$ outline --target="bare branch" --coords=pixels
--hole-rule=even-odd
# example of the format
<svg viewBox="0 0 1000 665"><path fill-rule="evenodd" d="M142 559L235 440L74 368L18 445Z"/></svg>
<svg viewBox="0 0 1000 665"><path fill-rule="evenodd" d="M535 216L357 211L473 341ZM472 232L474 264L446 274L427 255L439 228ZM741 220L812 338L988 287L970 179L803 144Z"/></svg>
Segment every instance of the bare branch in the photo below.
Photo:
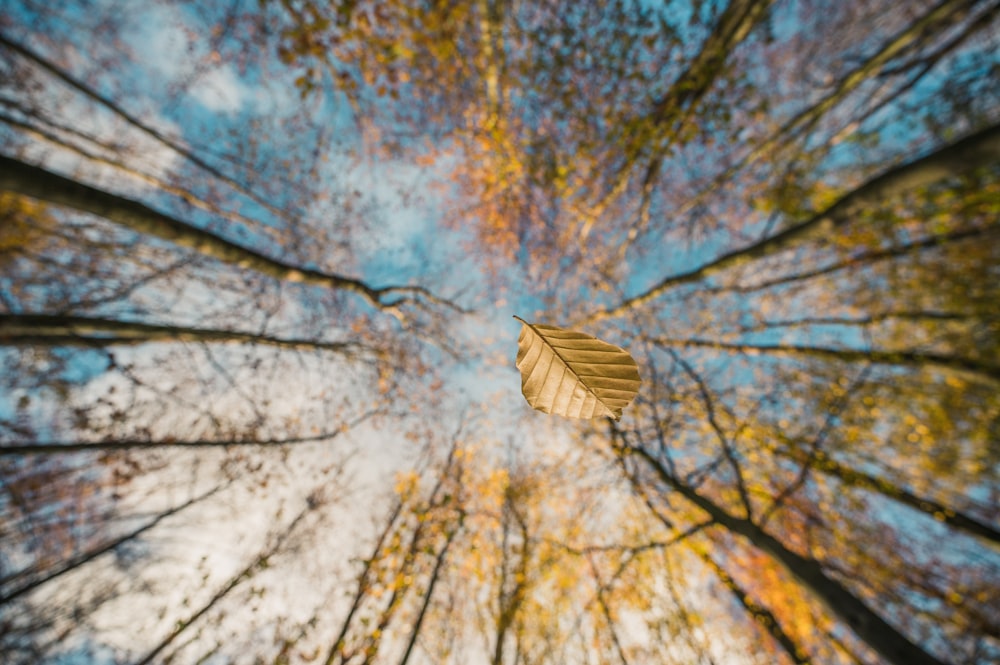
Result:
<svg viewBox="0 0 1000 665"><path fill-rule="evenodd" d="M242 269L249 269L279 280L304 283L358 294L378 309L393 310L403 301L398 298L388 302L383 299L390 295L424 296L436 304L446 304L457 311L465 311L445 300L432 295L425 288L393 285L377 289L361 280L319 270L299 267L265 255L153 209L138 201L104 191L6 156L0 156L0 189L92 214L143 234L159 238Z"/></svg>
<svg viewBox="0 0 1000 665"><path fill-rule="evenodd" d="M992 125L921 158L892 168L873 178L843 196L827 209L774 235L748 246L724 254L694 269L667 277L641 294L628 298L617 306L597 311L582 319L580 323L591 323L618 316L658 298L673 287L701 280L728 269L770 256L818 236L827 234L851 220L867 206L893 198L906 191L929 184L994 163L1000 159L1000 125Z"/></svg>

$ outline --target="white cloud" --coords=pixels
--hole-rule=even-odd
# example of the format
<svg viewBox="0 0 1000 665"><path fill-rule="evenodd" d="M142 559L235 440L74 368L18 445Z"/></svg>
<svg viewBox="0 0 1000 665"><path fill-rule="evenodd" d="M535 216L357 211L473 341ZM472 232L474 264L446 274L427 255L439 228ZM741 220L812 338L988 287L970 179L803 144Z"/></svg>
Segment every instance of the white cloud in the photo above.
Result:
<svg viewBox="0 0 1000 665"><path fill-rule="evenodd" d="M178 7L157 5L151 7L135 21L135 28L129 32L131 45L142 58L141 65L157 75L167 85L186 82L188 92L192 98L208 110L216 112L236 112L248 104L256 103L257 94L239 78L235 69L229 63L217 63L206 69L207 60L204 45L192 39L192 35L205 34L203 26L194 26Z"/></svg>
<svg viewBox="0 0 1000 665"><path fill-rule="evenodd" d="M219 112L233 112L237 111L254 98L251 90L239 79L231 66L226 65L201 75L191 91L192 96L207 109Z"/></svg>

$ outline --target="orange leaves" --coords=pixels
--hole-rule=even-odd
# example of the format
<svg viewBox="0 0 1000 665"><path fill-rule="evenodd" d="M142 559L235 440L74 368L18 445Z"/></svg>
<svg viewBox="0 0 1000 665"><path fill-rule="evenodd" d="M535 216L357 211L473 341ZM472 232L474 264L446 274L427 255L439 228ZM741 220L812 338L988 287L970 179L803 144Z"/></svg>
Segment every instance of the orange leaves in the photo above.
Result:
<svg viewBox="0 0 1000 665"><path fill-rule="evenodd" d="M530 35L506 14L515 10L501 2L465 3L432 2L418 9L403 1L351 3L349 11L310 1L284 4L291 20L282 49L283 58L308 69L297 81L303 92L312 88L316 72L327 68L342 73L332 83L347 95L367 136L378 136L381 148L411 150L409 136L434 142L433 152L458 158L444 165L459 188L461 201L449 207L447 223L453 228L473 231L469 244L482 252L490 270L498 273L500 264L509 265L523 249L544 256L559 251L561 239L552 229L552 203L564 193L571 170L569 160L589 158L560 145L556 134L568 130L552 120L540 123L527 100L513 98L541 84L550 74L531 55ZM562 19L545 7L536 18L554 22L541 32L545 39L564 39ZM579 93L571 94L560 78L559 105L579 103ZM420 166L435 166L424 152L418 159ZM583 57L582 40L574 48ZM571 70L571 60L559 65Z"/></svg>
<svg viewBox="0 0 1000 665"><path fill-rule="evenodd" d="M407 89L410 97L422 96L445 80L454 81L444 70L461 68L461 59L455 58L450 46L458 28L454 18L460 11L444 6L435 11L417 11L406 2L351 3L350 9L309 1L299 10L284 2L292 24L283 33L284 42L280 51L283 61L312 69L330 66L346 75L333 82L353 98L359 93L358 82L371 87L376 94L396 100L403 97L403 87L414 81L423 85Z"/></svg>
<svg viewBox="0 0 1000 665"><path fill-rule="evenodd" d="M401 500L405 502L411 499L419 488L421 479L418 473L411 471L400 472L396 474L396 481L394 490Z"/></svg>

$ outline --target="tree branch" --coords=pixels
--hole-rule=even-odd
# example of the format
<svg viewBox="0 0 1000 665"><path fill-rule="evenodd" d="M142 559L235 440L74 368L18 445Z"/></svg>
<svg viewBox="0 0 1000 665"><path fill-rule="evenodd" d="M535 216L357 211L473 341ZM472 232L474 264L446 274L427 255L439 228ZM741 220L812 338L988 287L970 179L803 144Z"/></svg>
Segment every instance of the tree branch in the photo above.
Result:
<svg viewBox="0 0 1000 665"><path fill-rule="evenodd" d="M608 422L616 446L625 454L633 454L640 457L665 485L708 514L712 519L732 533L748 539L755 547L768 554L805 588L810 590L826 609L839 618L884 658L895 665L945 665L945 663L927 652L889 624L840 583L826 574L818 561L798 554L786 548L781 542L748 520L733 516L709 499L696 492L671 475L655 458L642 448L633 446L619 440L621 436L614 422Z"/></svg>
<svg viewBox="0 0 1000 665"><path fill-rule="evenodd" d="M432 294L422 287L393 286L375 288L360 280L315 269L302 268L267 256L153 209L140 202L90 186L9 157L0 156L0 189L92 214L145 235L153 236L242 269L248 269L279 280L309 284L358 294L378 309L394 309L410 295L423 297L437 304L444 304L458 311L465 311L455 305ZM389 302L383 299L392 294L401 294L399 298Z"/></svg>
<svg viewBox="0 0 1000 665"><path fill-rule="evenodd" d="M112 451L165 448L222 448L234 446L278 446L311 443L331 440L377 414L381 413L380 409L365 413L335 430L309 436L266 440L253 439L241 440L197 440L175 441L150 441L134 439L88 442L59 442L53 441L14 445L0 445L0 456L47 455L88 451Z"/></svg>
<svg viewBox="0 0 1000 665"><path fill-rule="evenodd" d="M360 344L352 342L326 342L303 339L282 338L269 335L226 330L151 324L92 317L59 315L0 314L0 344L42 346L109 346L180 342L199 343L240 343L266 345L291 350L317 350L344 353L367 348Z"/></svg>
<svg viewBox="0 0 1000 665"><path fill-rule="evenodd" d="M673 287L701 280L728 269L770 256L820 235L829 233L856 217L866 206L892 198L906 191L994 163L1000 159L1000 125L995 124L944 147L922 158L891 168L844 195L830 207L806 220L758 242L722 255L694 269L667 277L643 293L628 298L616 306L598 311L583 319L580 324L591 323L618 316L658 298Z"/></svg>
<svg viewBox="0 0 1000 665"><path fill-rule="evenodd" d="M929 498L919 496L890 480L873 476L838 462L821 450L809 455L791 450L774 447L772 449L775 454L834 477L847 486L867 490L889 498L931 517L956 529L990 542L1000 546L1000 530L974 517Z"/></svg>
<svg viewBox="0 0 1000 665"><path fill-rule="evenodd" d="M90 550L78 554L68 559L36 578L14 589L0 593L0 605L4 605L37 588L58 578L63 575L92 561L127 542L135 539L144 533L152 529L164 520L203 500L208 498L228 486L228 484L215 487L206 492L162 513L146 524L136 529L131 532Z"/></svg>
<svg viewBox="0 0 1000 665"><path fill-rule="evenodd" d="M905 366L919 368L928 366L937 367L945 370L969 373L988 379L994 382L1000 382L1000 366L983 361L934 353L836 348L800 345L728 343L702 339L678 338L654 338L652 342L663 347L705 348L727 352L754 355L795 356L837 360L851 362L868 362L873 364Z"/></svg>

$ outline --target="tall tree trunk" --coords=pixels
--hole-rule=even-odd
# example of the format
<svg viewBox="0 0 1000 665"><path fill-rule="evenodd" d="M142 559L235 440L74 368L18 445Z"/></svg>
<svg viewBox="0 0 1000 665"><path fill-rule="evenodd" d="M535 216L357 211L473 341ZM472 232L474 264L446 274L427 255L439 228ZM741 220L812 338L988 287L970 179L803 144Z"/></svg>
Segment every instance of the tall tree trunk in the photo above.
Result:
<svg viewBox="0 0 1000 665"><path fill-rule="evenodd" d="M889 480L876 477L840 463L821 451L811 456L805 450L797 451L772 447L774 454L804 465L836 478L846 485L874 492L921 512L958 530L990 542L995 546L1000 546L1000 531L981 520L949 507L937 501L917 495Z"/></svg>
<svg viewBox="0 0 1000 665"><path fill-rule="evenodd" d="M795 665L810 665L812 660L805 651L798 646L784 630L772 612L752 598L720 564L702 546L690 546L700 559L710 567L721 582L734 596L747 613L753 617L756 623L769 633Z"/></svg>
<svg viewBox="0 0 1000 665"><path fill-rule="evenodd" d="M401 299L419 297L435 303L455 307L448 301L438 298L422 287L390 286L375 288L361 280L319 270L299 267L265 255L153 209L140 202L87 185L10 157L0 156L0 191L9 191L38 200L92 214L147 236L155 237L242 269L248 269L279 280L304 283L358 294L375 307L385 310L394 307ZM385 300L395 295L397 299L392 302Z"/></svg>
<svg viewBox="0 0 1000 665"><path fill-rule="evenodd" d="M358 280L316 270L301 269L290 264L268 257L153 209L140 202L89 186L38 167L4 156L0 156L0 189L95 215L145 235L156 237L195 251L209 257L281 280L301 282L350 291L360 294L376 306L381 306L381 292Z"/></svg>
<svg viewBox="0 0 1000 665"><path fill-rule="evenodd" d="M364 560L362 570L357 579L355 590L351 605L338 633L332 643L324 661L324 665L332 665L339 655L342 663L349 657L345 653L346 639L354 617L358 611L370 590L372 570L383 555L383 549L397 526L397 522L403 510L403 502L397 500L394 507L377 539L371 555Z"/></svg>
<svg viewBox="0 0 1000 665"><path fill-rule="evenodd" d="M771 256L822 234L827 234L851 220L865 207L892 199L904 192L982 167L1000 162L1000 124L994 124L935 151L927 156L892 168L870 179L857 188L843 195L833 205L805 220L769 237L748 246L728 252L694 269L664 278L643 293L627 298L618 305L592 313L578 323L590 323L622 315L661 296L672 288L701 280L729 269Z"/></svg>
<svg viewBox="0 0 1000 665"><path fill-rule="evenodd" d="M706 348L726 352L761 355L811 357L829 360L915 367L933 366L952 372L965 372L994 381L1000 381L1000 367L983 361L932 353L839 348L786 344L747 344L720 342L711 340L661 337L650 340L656 345L665 348L681 347L690 348Z"/></svg>
<svg viewBox="0 0 1000 665"><path fill-rule="evenodd" d="M94 548L70 558L32 580L11 590L0 593L0 605L4 605L37 588L52 581L73 570L79 568L122 545L137 538L155 527L164 520L210 497L229 485L217 486L209 491L193 498L184 503L162 513L146 524L126 534Z"/></svg>
<svg viewBox="0 0 1000 665"><path fill-rule="evenodd" d="M671 211L674 217L683 217L693 210L709 196L730 181L743 169L765 156L781 149L781 144L789 142L809 127L815 125L823 115L834 108L860 86L884 73L893 60L933 34L939 34L952 26L971 11L973 2L966 0L944 0L919 19L911 23L884 44L880 50L845 75L831 92L790 119L771 135L756 145L742 158L714 178L711 183ZM932 65L963 43L973 34L989 27L1000 8L1000 4L994 3L963 32L934 52L928 61L921 64L917 75L901 88L896 90L890 99L901 95L930 71ZM872 113L889 101L884 100L867 112Z"/></svg>
<svg viewBox="0 0 1000 665"><path fill-rule="evenodd" d="M233 446L278 446L329 441L367 420L379 414L380 410L372 410L364 413L336 429L314 435L276 439L242 439L153 441L136 439L84 442L67 442L47 441L18 445L0 445L0 456L43 455L56 455L72 452L138 450L168 448L223 448Z"/></svg>
<svg viewBox="0 0 1000 665"><path fill-rule="evenodd" d="M458 526L447 532L445 543L435 557L435 561L424 597L417 615L413 623L405 651L400 661L400 665L407 665L418 638L434 592L451 545L461 529L462 519L460 518Z"/></svg>
<svg viewBox="0 0 1000 665"><path fill-rule="evenodd" d="M819 562L791 551L775 538L748 519L735 517L678 479L660 464L659 460L641 448L628 446L619 449L623 455L634 454L643 459L662 482L709 515L715 522L733 533L747 538L754 546L770 555L795 579L813 594L829 612L840 619L860 638L889 662L895 665L947 665L917 645L873 611L839 582L827 576ZM612 434L616 439L621 438L611 422Z"/></svg>
<svg viewBox="0 0 1000 665"><path fill-rule="evenodd" d="M227 175L198 156L193 150L143 122L114 101L105 96L84 82L72 76L58 65L26 46L8 39L0 33L0 45L14 52L38 66L93 101L103 106L125 122L157 142L180 155L206 173L225 183L278 216L287 219L283 211L242 183Z"/></svg>
<svg viewBox="0 0 1000 665"><path fill-rule="evenodd" d="M663 154L675 140L684 124L693 116L698 104L725 69L726 62L735 47L744 40L765 16L773 0L732 0L720 16L711 33L703 43L699 52L656 103L648 119L665 134L647 168L644 180L644 208L648 200L649 188L662 162ZM585 241L598 217L607 209L628 184L631 169L647 146L641 140L638 145L629 146L625 161L620 167L609 190L585 212L587 218L579 233L581 242Z"/></svg>
<svg viewBox="0 0 1000 665"><path fill-rule="evenodd" d="M976 0L943 0L919 18L907 24L905 28L884 44L877 53L844 76L830 93L811 106L796 115L788 121L768 139L757 146L732 168L737 170L755 161L773 149L777 142L797 131L813 124L859 86L880 74L892 59L925 40L936 31L944 31L966 16L973 10ZM995 12L996 6L989 11Z"/></svg>
<svg viewBox="0 0 1000 665"><path fill-rule="evenodd" d="M270 546L256 557L243 569L234 576L214 594L210 600L194 613L185 619L178 621L175 628L143 657L137 661L135 665L148 665L180 636L216 605L235 588L246 580L251 578L267 559L280 552L284 544L308 513L314 510L314 506L308 503L298 514L281 532Z"/></svg>
<svg viewBox="0 0 1000 665"><path fill-rule="evenodd" d="M289 339L268 335L226 330L151 324L81 316L54 315L0 314L0 343L9 344L43 346L85 346L132 345L156 342L227 343L242 343L266 345L291 350L318 350L345 353L366 348L355 342L324 342L305 339Z"/></svg>

